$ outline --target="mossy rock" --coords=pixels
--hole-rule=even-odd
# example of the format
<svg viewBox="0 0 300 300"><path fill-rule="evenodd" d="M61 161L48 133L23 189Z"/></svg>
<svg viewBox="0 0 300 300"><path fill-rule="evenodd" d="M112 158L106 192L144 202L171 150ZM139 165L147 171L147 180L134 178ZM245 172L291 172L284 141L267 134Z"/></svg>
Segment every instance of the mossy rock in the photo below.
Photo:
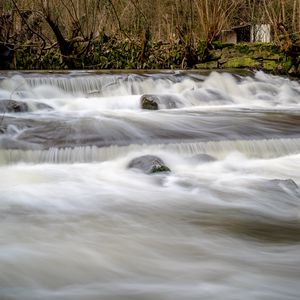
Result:
<svg viewBox="0 0 300 300"><path fill-rule="evenodd" d="M266 51L276 54L281 54L282 52L279 47L272 43L257 43L253 45L255 46L255 47L260 49L262 51Z"/></svg>
<svg viewBox="0 0 300 300"><path fill-rule="evenodd" d="M268 71L272 71L276 70L278 66L278 62L277 62L273 60L265 60L262 62L262 66L264 70Z"/></svg>
<svg viewBox="0 0 300 300"><path fill-rule="evenodd" d="M218 61L209 61L211 62L201 63L196 65L195 67L198 69L216 69L220 66L219 65Z"/></svg>
<svg viewBox="0 0 300 300"><path fill-rule="evenodd" d="M258 50L254 52L253 51L252 57L255 59L272 60L276 61L280 61L284 59L284 55L271 52L264 50Z"/></svg>
<svg viewBox="0 0 300 300"><path fill-rule="evenodd" d="M219 60L222 56L222 50L218 49L216 50L214 50L210 51L209 55L209 59L212 60Z"/></svg>
<svg viewBox="0 0 300 300"><path fill-rule="evenodd" d="M165 172L169 172L171 171L169 167L165 164L163 160L156 156L152 155L145 155L132 159L127 167L130 168L137 169L147 174L151 174Z"/></svg>
<svg viewBox="0 0 300 300"><path fill-rule="evenodd" d="M250 57L232 57L234 58L229 58L226 62L222 64L222 68L259 68L261 67L261 63L260 62L255 60Z"/></svg>
<svg viewBox="0 0 300 300"><path fill-rule="evenodd" d="M172 171L166 166L165 165L161 166L153 166L153 167L150 172L151 173L157 173L164 172L168 172Z"/></svg>
<svg viewBox="0 0 300 300"><path fill-rule="evenodd" d="M158 110L158 106L159 100L157 96L153 95L143 95L141 98L141 107L142 109L151 110Z"/></svg>
<svg viewBox="0 0 300 300"><path fill-rule="evenodd" d="M245 56L250 57L249 55L246 55L242 53L237 49L235 48L231 48L233 49L226 49L222 50L222 54L220 59L218 60L221 65L227 62L228 60L233 59L240 58L244 58Z"/></svg>
<svg viewBox="0 0 300 300"><path fill-rule="evenodd" d="M219 41L216 41L212 43L212 44L215 50L216 49L221 49L221 50L226 48L230 48L231 49L235 47L237 45L233 43L223 43Z"/></svg>
<svg viewBox="0 0 300 300"><path fill-rule="evenodd" d="M173 109L183 107L184 105L180 98L178 96L171 94L162 94L156 95L146 94L141 97L141 105L142 109L154 110L163 109Z"/></svg>
<svg viewBox="0 0 300 300"><path fill-rule="evenodd" d="M250 45L248 44L236 44L234 48L240 52L242 54L249 54L252 50Z"/></svg>

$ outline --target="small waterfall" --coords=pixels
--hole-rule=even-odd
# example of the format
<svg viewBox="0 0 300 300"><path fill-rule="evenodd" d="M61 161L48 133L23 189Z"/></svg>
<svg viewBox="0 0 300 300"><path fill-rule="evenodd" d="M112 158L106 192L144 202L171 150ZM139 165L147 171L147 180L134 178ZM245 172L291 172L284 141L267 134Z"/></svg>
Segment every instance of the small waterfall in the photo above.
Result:
<svg viewBox="0 0 300 300"><path fill-rule="evenodd" d="M10 77L4 78L0 81L0 91L15 95L20 94L25 97L33 89L36 93L39 87L46 87L54 89L58 89L65 94L84 96L95 95L101 96L128 95L139 95L147 93L165 93L163 92L177 93L200 87L206 77L198 74L179 74L170 73L146 74L142 75L134 74L112 74L80 73L75 75L71 74L30 74L14 75ZM38 94L30 94L30 97L34 96L38 96Z"/></svg>
<svg viewBox="0 0 300 300"><path fill-rule="evenodd" d="M28 74L23 76L17 75L5 79L0 82L0 100L13 97L20 100L28 99L30 100L35 99L45 101L45 99L58 99L63 102L67 98L71 99L78 98L97 98L114 97L149 94L162 95L175 95L179 98L184 107L209 105L241 105L249 107L257 106L264 107L273 107L285 105L299 106L300 86L298 82L285 80L280 78L268 76L259 72L253 77L236 78L232 74L212 72L208 77L189 76L181 74L154 74L148 75L126 74L84 74L36 75Z"/></svg>
<svg viewBox="0 0 300 300"><path fill-rule="evenodd" d="M46 76L32 77L26 78L27 83L32 87L37 87L42 85L46 85L58 88L69 94L81 94L85 95L94 94L102 94L108 89L115 88L120 86L125 79L121 76L105 75L107 76L82 76L78 77L54 76Z"/></svg>
<svg viewBox="0 0 300 300"><path fill-rule="evenodd" d="M300 138L291 138L289 139L275 139L253 140L243 140L208 142L174 143L167 144L141 145L134 144L127 146L112 146L100 148L92 146L69 148L52 148L48 150L0 150L0 164L9 164L21 162L26 163L82 163L97 162L109 160L125 155L131 152L146 151L150 153L162 151L168 151L175 153L187 155L203 154L209 154L221 159L231 152L237 151L251 157L270 158L300 153Z"/></svg>
<svg viewBox="0 0 300 300"><path fill-rule="evenodd" d="M146 93L160 93L164 91L174 92L194 88L199 80L192 78L188 78L178 83L175 76L157 77L153 76L151 77L131 74L115 75L109 74L111 75L95 75L73 76L40 76L26 77L26 81L29 86L35 88L41 86L49 86L57 88L68 94L75 95L82 95L91 96L95 95L100 96L129 95L140 95Z"/></svg>

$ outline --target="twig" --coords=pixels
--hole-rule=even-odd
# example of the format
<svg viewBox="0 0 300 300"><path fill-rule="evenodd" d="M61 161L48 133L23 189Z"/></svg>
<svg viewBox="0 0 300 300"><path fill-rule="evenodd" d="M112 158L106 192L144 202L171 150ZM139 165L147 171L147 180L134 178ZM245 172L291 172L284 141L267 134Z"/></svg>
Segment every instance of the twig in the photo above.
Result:
<svg viewBox="0 0 300 300"><path fill-rule="evenodd" d="M38 32L34 31L28 23L27 21L22 14L15 0L11 0L17 11L20 16L30 31L38 36L43 42L43 48L42 46L43 50L46 45L46 42L42 35L41 36Z"/></svg>

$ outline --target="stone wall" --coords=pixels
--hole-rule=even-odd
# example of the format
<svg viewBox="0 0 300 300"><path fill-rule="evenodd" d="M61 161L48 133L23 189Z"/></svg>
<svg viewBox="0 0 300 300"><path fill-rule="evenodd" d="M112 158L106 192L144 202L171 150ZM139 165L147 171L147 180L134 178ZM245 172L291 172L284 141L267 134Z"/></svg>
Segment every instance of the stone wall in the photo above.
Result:
<svg viewBox="0 0 300 300"><path fill-rule="evenodd" d="M243 68L258 69L277 74L281 74L300 75L300 64L296 65L292 62L296 60L281 52L279 48L272 44L262 43L229 44L224 44L216 43L213 50L211 50L205 62L200 63L196 65L196 68L201 69L218 69Z"/></svg>

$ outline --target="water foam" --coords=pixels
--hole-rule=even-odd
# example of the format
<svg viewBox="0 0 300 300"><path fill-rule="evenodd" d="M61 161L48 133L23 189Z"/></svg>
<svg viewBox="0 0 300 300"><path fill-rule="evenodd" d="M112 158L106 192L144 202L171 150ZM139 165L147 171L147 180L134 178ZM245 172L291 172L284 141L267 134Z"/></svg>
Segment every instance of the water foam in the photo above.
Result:
<svg viewBox="0 0 300 300"><path fill-rule="evenodd" d="M132 105L131 96L140 96L144 94L166 95L175 96L181 105L178 107L221 105L263 106L272 107L277 106L281 108L285 106L299 107L300 101L300 86L298 82L267 75L258 71L254 77L237 78L230 74L213 72L208 76L200 79L196 76L177 77L173 75L158 76L152 75L147 76L128 74L118 75L114 74L90 75L53 75L49 74L43 75L17 75L3 80L0 84L0 99L12 98L18 100L26 101L39 100L49 105L53 102L55 109L66 108L69 102L78 99L84 108L89 97L99 102L106 108L113 109L125 108L132 109L138 109L140 105ZM119 99L121 94L123 98Z"/></svg>

